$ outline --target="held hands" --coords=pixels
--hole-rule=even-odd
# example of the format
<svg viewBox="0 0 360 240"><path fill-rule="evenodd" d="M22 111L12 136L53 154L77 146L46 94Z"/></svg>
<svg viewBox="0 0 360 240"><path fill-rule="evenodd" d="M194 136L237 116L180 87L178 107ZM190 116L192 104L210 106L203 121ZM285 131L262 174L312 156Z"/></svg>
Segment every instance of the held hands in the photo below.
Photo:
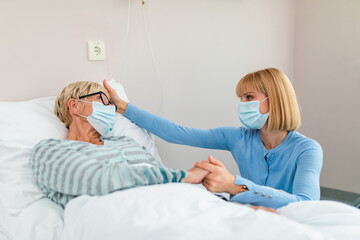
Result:
<svg viewBox="0 0 360 240"><path fill-rule="evenodd" d="M240 185L235 185L235 176L229 173L225 167L222 162L219 161L211 156L209 156L208 161L196 162L193 166L209 171L209 174L204 178L203 183L207 190L214 192L226 192L235 195L243 191L247 191L246 186Z"/></svg>
<svg viewBox="0 0 360 240"><path fill-rule="evenodd" d="M205 170L210 171L209 172L202 181L204 186L210 191L215 192L226 192L235 195L239 193L245 191L249 190L243 185L235 185L235 176L231 175L225 167L222 162L219 161L211 156L209 156L207 161L197 162L193 165L197 168L201 168ZM273 213L280 214L276 210L269 208L261 206L252 206L250 207L256 210L262 210L267 211Z"/></svg>
<svg viewBox="0 0 360 240"><path fill-rule="evenodd" d="M197 168L196 167L192 168L187 171L188 175L184 180L185 183L200 184L209 172L201 168Z"/></svg>
<svg viewBox="0 0 360 240"><path fill-rule="evenodd" d="M103 80L103 84L105 88L109 93L111 101L111 102L115 104L117 108L117 112L124 114L128 105L128 103L121 99L118 95L116 91L108 84L106 80Z"/></svg>

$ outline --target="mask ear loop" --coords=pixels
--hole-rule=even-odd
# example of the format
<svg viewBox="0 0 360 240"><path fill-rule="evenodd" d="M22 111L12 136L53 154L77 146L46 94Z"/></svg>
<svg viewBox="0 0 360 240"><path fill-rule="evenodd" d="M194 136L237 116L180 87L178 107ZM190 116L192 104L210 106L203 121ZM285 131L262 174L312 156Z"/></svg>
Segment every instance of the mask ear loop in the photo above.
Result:
<svg viewBox="0 0 360 240"><path fill-rule="evenodd" d="M262 100L259 102L261 103L267 99L269 98L267 97Z"/></svg>
<svg viewBox="0 0 360 240"><path fill-rule="evenodd" d="M77 101L87 103L91 103L93 102L83 101L85 100L76 99ZM77 112L77 116L83 117L84 118L88 118L85 116L80 114L78 110Z"/></svg>
<svg viewBox="0 0 360 240"><path fill-rule="evenodd" d="M269 98L267 97L265 98L259 102L259 106L264 101ZM265 115L261 113L260 114ZM266 112L265 114L267 114ZM260 112L260 109L259 112ZM269 112L268 112L269 113Z"/></svg>

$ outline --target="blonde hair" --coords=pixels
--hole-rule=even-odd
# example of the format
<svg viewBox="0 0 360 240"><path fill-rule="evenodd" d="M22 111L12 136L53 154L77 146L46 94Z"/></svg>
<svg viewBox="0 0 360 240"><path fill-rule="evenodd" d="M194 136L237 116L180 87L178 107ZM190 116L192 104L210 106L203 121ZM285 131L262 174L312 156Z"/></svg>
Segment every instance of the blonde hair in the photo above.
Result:
<svg viewBox="0 0 360 240"><path fill-rule="evenodd" d="M106 95L110 96L109 95L106 89L101 85L97 83L89 81L80 81L69 84L65 87L58 96L55 101L55 105L54 112L56 115L66 126L68 129L72 120L68 107L68 101L71 99L79 99L79 97L85 95L93 93L100 91L103 91ZM86 97L85 99L82 100L86 100Z"/></svg>
<svg viewBox="0 0 360 240"><path fill-rule="evenodd" d="M273 68L266 69L250 73L244 76L238 83L236 89L236 93L239 98L248 90L252 89L265 94L268 98L269 106L268 131L279 130L293 131L298 129L300 127L301 121L300 111L296 95L293 87L290 81L282 71Z"/></svg>

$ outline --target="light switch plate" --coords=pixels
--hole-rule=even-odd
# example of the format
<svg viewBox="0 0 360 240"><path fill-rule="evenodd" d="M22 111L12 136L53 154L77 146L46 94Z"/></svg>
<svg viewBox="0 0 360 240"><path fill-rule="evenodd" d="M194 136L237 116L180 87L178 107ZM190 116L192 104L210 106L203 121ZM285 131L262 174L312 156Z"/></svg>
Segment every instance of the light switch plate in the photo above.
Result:
<svg viewBox="0 0 360 240"><path fill-rule="evenodd" d="M106 59L106 55L105 44L104 42L91 41L88 41L88 54L89 60L93 60L98 61L104 60Z"/></svg>

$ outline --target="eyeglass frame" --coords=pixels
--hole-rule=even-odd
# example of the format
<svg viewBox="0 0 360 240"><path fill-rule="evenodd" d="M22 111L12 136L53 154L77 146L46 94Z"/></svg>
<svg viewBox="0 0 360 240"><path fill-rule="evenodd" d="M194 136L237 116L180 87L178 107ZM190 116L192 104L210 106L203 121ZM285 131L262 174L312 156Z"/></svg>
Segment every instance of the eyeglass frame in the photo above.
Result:
<svg viewBox="0 0 360 240"><path fill-rule="evenodd" d="M88 97L93 96L99 94L100 94L100 98L103 104L107 106L110 105L114 105L117 112L117 107L114 103L113 104L104 92L100 91L98 92L96 92L94 93L81 96L79 96L79 99ZM103 99L103 95L105 96L108 101L108 104L105 104Z"/></svg>

